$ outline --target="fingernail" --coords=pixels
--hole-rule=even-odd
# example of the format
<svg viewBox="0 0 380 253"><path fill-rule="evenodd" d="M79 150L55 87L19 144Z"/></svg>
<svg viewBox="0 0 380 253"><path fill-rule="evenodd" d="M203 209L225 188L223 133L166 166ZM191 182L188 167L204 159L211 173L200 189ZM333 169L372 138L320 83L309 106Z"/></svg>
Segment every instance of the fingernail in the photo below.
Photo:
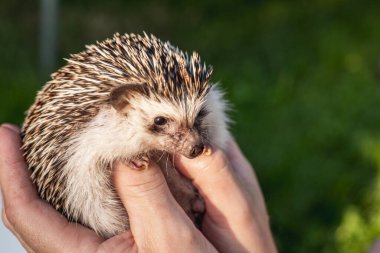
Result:
<svg viewBox="0 0 380 253"><path fill-rule="evenodd" d="M210 156L212 154L212 150L211 146L208 145L204 147L202 155L206 156Z"/></svg>

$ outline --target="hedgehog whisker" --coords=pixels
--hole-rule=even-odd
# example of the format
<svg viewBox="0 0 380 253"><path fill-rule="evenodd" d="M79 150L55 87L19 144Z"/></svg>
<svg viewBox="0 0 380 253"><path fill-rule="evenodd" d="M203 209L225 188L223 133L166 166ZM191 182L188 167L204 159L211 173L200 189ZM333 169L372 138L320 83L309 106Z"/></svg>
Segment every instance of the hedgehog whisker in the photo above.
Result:
<svg viewBox="0 0 380 253"><path fill-rule="evenodd" d="M175 163L175 159L174 158L175 154L174 153L170 155L172 155L172 162L173 168L175 168L176 170Z"/></svg>
<svg viewBox="0 0 380 253"><path fill-rule="evenodd" d="M168 176L169 174L168 164L169 158L169 154L166 154L165 170L165 171Z"/></svg>
<svg viewBox="0 0 380 253"><path fill-rule="evenodd" d="M158 163L163 157L164 155L164 152L162 152L160 156L157 160Z"/></svg>

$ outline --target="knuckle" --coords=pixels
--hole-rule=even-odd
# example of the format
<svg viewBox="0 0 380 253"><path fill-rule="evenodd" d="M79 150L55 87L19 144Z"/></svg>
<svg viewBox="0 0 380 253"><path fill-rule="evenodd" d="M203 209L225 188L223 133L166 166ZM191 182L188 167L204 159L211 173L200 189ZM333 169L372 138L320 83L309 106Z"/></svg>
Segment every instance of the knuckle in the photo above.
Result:
<svg viewBox="0 0 380 253"><path fill-rule="evenodd" d="M15 209L11 206L13 205L5 205L5 207L3 213L2 218L6 218L8 223L8 224L12 224L16 222L16 217L17 215L15 213Z"/></svg>
<svg viewBox="0 0 380 253"><path fill-rule="evenodd" d="M10 225L14 225L17 224L20 219L21 215L22 217L22 213L21 211L22 207L16 205L18 204L14 203L9 203L5 202L4 205L4 215Z"/></svg>
<svg viewBox="0 0 380 253"><path fill-rule="evenodd" d="M2 221L5 227L9 229L11 229L11 226L6 215L5 209L3 207L2 212Z"/></svg>

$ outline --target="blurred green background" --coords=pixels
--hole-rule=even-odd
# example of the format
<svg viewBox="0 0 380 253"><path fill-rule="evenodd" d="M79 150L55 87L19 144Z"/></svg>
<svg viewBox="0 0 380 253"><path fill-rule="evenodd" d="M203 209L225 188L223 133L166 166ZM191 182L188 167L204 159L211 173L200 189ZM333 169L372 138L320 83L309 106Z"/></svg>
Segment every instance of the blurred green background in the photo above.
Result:
<svg viewBox="0 0 380 253"><path fill-rule="evenodd" d="M183 50L198 51L205 61L214 66L213 81L221 82L234 108L232 116L235 122L231 129L242 148L256 169L268 206L273 232L280 252L365 252L380 232L380 1L366 1L321 0L313 1L218 1L214 0L180 1L126 1L66 0L59 3L57 69L70 54L83 50L84 46L109 37L115 32L152 33L163 40L169 40ZM26 110L33 101L36 92L48 78L39 67L39 1L0 0L0 121L21 124Z"/></svg>

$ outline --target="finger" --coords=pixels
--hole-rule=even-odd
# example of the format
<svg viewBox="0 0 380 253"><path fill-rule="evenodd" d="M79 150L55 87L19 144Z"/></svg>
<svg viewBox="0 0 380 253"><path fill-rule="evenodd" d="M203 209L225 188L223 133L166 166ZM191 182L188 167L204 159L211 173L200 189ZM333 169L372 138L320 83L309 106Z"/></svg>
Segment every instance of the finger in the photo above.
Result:
<svg viewBox="0 0 380 253"><path fill-rule="evenodd" d="M7 229L8 229L15 235L17 239L24 248L28 253L34 253L35 251L26 244L19 234L15 231L13 227L9 222L6 216L4 209L2 211L2 219L3 223Z"/></svg>
<svg viewBox="0 0 380 253"><path fill-rule="evenodd" d="M249 203L253 201L257 204L262 212L266 212L264 201L257 179L251 166L241 152L234 140L230 140L226 153L219 149L210 149L200 156L194 159L189 159L183 156L175 156L175 162L176 166L185 176L189 177L205 199L206 205L209 204L208 210L214 210L211 208L220 205L219 208L227 204L226 210L234 211L234 202L238 206L242 203ZM253 200L249 199L248 195L252 196Z"/></svg>
<svg viewBox="0 0 380 253"><path fill-rule="evenodd" d="M136 241L147 240L143 238L147 234L152 235L156 234L162 236L167 234L167 228L175 229L182 226L189 227L193 227L193 224L175 200L170 191L163 175L158 165L154 163L150 163L145 170L137 170L123 163L119 163L114 166L113 180L117 191L123 204L127 210L129 216L131 229ZM157 238L150 238L154 240Z"/></svg>
<svg viewBox="0 0 380 253"><path fill-rule="evenodd" d="M0 184L4 198L5 204L16 204L19 202L27 202L38 197L35 190L30 180L30 173L26 167L23 157L20 150L21 142L19 132L7 125L0 127L0 173ZM6 201L8 197L13 201Z"/></svg>
<svg viewBox="0 0 380 253"><path fill-rule="evenodd" d="M246 225L244 224L251 219L251 206L256 199L251 199L245 188L237 178L234 173L228 160L222 150L215 149L204 153L207 155L202 155L194 159L189 159L183 156L177 156L175 159L176 168L191 179L194 185L199 191L205 201L207 213L203 224L210 222L216 226L222 226L222 228L229 228L232 226ZM236 224L230 224L232 220Z"/></svg>
<svg viewBox="0 0 380 253"><path fill-rule="evenodd" d="M244 183L246 188L246 192L250 194L254 198L256 203L257 209L261 210L261 212L266 213L265 201L256 175L254 170L236 143L234 139L231 138L228 144L228 147L226 151L226 155L240 180Z"/></svg>
<svg viewBox="0 0 380 253"><path fill-rule="evenodd" d="M109 252L116 253L124 253L128 252L129 253L137 252L136 244L135 244L133 236L130 230L129 230L113 237L102 243L96 253L111 253Z"/></svg>
<svg viewBox="0 0 380 253"><path fill-rule="evenodd" d="M262 243L268 241L271 248L273 244L270 238L270 232L267 214L263 207L261 192L259 188L251 189L254 193L250 193L242 182L237 177L234 169L233 169L227 156L219 148L206 152L202 155L192 160L182 156L175 157L175 165L182 173L188 176L205 200L206 208L206 212L202 226L202 231L211 242L222 252L236 252L254 248L261 249L268 246ZM232 242L230 244L228 238L239 238L239 241L244 242L242 245ZM239 164L244 164L237 159L234 163ZM262 237L269 238L268 240L261 240ZM253 237L250 235L261 235ZM257 252L267 252L258 250Z"/></svg>
<svg viewBox="0 0 380 253"><path fill-rule="evenodd" d="M18 133L6 127L0 127L0 184L4 198L4 206L5 214L10 225L20 238L36 252L68 252L90 252L96 248L102 240L98 237L90 230L82 226L70 223L59 213L53 208L39 198L33 186L29 177L30 175L27 169L20 150L20 137Z"/></svg>
<svg viewBox="0 0 380 253"><path fill-rule="evenodd" d="M228 142L226 152L227 159L229 160L233 168L239 176L243 179L248 183L252 185L257 183L257 181L253 168L243 154L241 150L232 137Z"/></svg>
<svg viewBox="0 0 380 253"><path fill-rule="evenodd" d="M147 252L183 252L184 248L191 252L214 252L215 250L195 226L175 200L170 191L163 175L157 164L152 163L142 170L132 169L136 166L127 166L123 163L119 163L114 166L113 180L117 191L123 204L126 208L129 216L131 232L135 242L135 250Z"/></svg>
<svg viewBox="0 0 380 253"><path fill-rule="evenodd" d="M235 191L238 185L230 164L224 153L219 149L212 149L207 147L208 150L202 155L194 159L189 159L183 156L175 156L175 165L178 170L193 181L193 183L203 196L207 198L211 196L215 197L219 196L224 198L231 195L232 186Z"/></svg>
<svg viewBox="0 0 380 253"><path fill-rule="evenodd" d="M15 132L15 133L19 133L20 132L20 128L17 126L12 124L6 123L5 123L0 126L3 127L4 127L9 129Z"/></svg>
<svg viewBox="0 0 380 253"><path fill-rule="evenodd" d="M239 147L236 143L234 139L230 139L226 153L227 157L231 163L232 166L236 172L237 175L246 188L246 189L254 199L255 203L262 212L266 213L265 201L256 175L254 170L251 165L245 157Z"/></svg>
<svg viewBox="0 0 380 253"><path fill-rule="evenodd" d="M230 250L227 246L229 245L228 240L222 240L219 238L229 238L242 235L238 234L234 234L242 227L248 226L252 219L251 212L251 202L247 196L244 189L235 176L232 170L228 160L224 153L219 149L215 149L191 160L182 156L175 157L175 164L177 168L191 179L194 185L199 191L205 201L206 209L206 213L203 220L202 227L202 231L206 236L219 250L226 249ZM239 244L233 246L238 249Z"/></svg>

